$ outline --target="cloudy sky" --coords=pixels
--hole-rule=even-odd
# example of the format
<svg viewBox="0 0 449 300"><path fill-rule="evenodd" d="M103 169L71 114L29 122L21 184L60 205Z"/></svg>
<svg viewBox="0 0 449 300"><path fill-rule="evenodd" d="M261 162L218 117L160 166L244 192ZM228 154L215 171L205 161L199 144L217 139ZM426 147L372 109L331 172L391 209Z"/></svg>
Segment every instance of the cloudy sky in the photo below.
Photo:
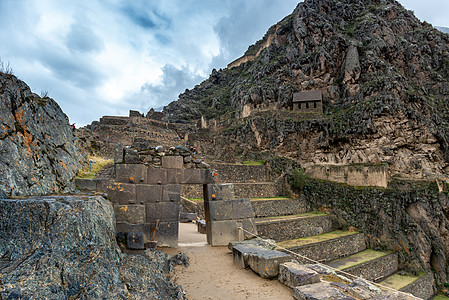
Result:
<svg viewBox="0 0 449 300"><path fill-rule="evenodd" d="M269 27L291 13L299 0L73 0L0 0L0 57L3 62L9 63L16 75L27 83L38 94L47 93L58 102L64 111L77 126L85 125L105 115L127 115L129 108L146 112L152 107L157 108L177 99L177 95L187 88L191 88L208 76L213 68L223 68L231 61L241 56L248 47L263 36ZM449 0L398 0L408 9L413 10L418 17L435 25L449 27Z"/></svg>

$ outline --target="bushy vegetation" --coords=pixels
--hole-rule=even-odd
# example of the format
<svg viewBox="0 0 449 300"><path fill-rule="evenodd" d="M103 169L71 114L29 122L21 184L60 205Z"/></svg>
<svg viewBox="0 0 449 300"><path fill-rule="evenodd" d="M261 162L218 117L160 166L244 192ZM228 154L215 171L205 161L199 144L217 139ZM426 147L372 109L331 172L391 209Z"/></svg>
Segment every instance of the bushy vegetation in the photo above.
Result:
<svg viewBox="0 0 449 300"><path fill-rule="evenodd" d="M14 73L12 67L10 65L9 60L8 62L4 62L0 57L0 72L6 74L10 75L14 75Z"/></svg>

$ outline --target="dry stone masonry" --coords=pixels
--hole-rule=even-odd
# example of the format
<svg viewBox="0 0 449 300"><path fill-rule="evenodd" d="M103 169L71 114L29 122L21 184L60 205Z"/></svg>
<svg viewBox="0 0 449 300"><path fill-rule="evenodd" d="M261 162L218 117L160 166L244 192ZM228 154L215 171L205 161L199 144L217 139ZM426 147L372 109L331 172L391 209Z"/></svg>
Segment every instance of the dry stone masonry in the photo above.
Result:
<svg viewBox="0 0 449 300"><path fill-rule="evenodd" d="M132 249L145 249L145 243L151 241L154 233L159 246L177 247L180 197L180 184L201 184L214 183L216 176L212 171L205 169L183 169L183 156L162 156L162 168L149 167L137 161L133 164L129 163L116 163L115 168L115 181L105 189L114 204L117 223L117 232L124 233L128 236L139 236L140 238L133 242L131 246L128 242L128 247Z"/></svg>
<svg viewBox="0 0 449 300"><path fill-rule="evenodd" d="M226 245L233 240L245 239L244 234L237 229L242 227L251 232L256 233L254 222L254 213L249 199L234 199L234 188L232 184L217 184L218 175L215 170L205 169L205 163L191 163L191 152L185 147L180 145L166 149L162 146L147 150L143 145L139 150L129 147L119 147L115 156L115 176L113 181L101 180L79 180L79 186L98 189L106 192L113 203L115 212L118 237L124 241L130 250L141 250L152 247L157 240L157 246L163 246L176 248L178 244L178 223L180 219L180 201L181 185L203 185L207 240L212 246Z"/></svg>

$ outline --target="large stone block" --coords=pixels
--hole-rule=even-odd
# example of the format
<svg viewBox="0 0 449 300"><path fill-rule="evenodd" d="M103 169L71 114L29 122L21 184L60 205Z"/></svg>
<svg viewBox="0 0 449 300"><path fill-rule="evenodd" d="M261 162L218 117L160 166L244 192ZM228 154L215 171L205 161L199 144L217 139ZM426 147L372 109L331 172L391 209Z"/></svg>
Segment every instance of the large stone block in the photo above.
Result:
<svg viewBox="0 0 449 300"><path fill-rule="evenodd" d="M114 204L119 204L123 205L130 204L135 204L137 203L136 198L136 185L132 184L118 183L114 183L108 187L106 191L106 192L111 200Z"/></svg>
<svg viewBox="0 0 449 300"><path fill-rule="evenodd" d="M179 203L180 201L180 194L181 188L179 184L166 184L168 185L164 185L162 189L162 201L165 202L172 202Z"/></svg>
<svg viewBox="0 0 449 300"><path fill-rule="evenodd" d="M146 172L146 166L139 164L117 164L115 165L116 173L116 181L122 183L144 183L147 175Z"/></svg>
<svg viewBox="0 0 449 300"><path fill-rule="evenodd" d="M184 171L183 169L167 169L167 183L170 184L178 184L182 183L182 182Z"/></svg>
<svg viewBox="0 0 449 300"><path fill-rule="evenodd" d="M148 224L133 224L125 222L116 222L116 232L119 233L139 232L143 232L146 233L149 229L150 228L146 225Z"/></svg>
<svg viewBox="0 0 449 300"><path fill-rule="evenodd" d="M146 220L145 215L145 205L115 205L114 208L116 220L118 222L127 222L133 224L138 224L145 223Z"/></svg>
<svg viewBox="0 0 449 300"><path fill-rule="evenodd" d="M144 238L144 233L142 232L129 232L128 234L127 232L127 237L126 241L127 241L126 245L128 249L135 250L141 250L145 249L144 244L145 243Z"/></svg>
<svg viewBox="0 0 449 300"><path fill-rule="evenodd" d="M230 200L234 199L234 188L233 184L208 184L206 185L205 186L205 193L204 193L206 197L205 201L215 201Z"/></svg>
<svg viewBox="0 0 449 300"><path fill-rule="evenodd" d="M96 179L97 185L97 191L106 192L109 186L111 186L113 182L113 179Z"/></svg>
<svg viewBox="0 0 449 300"><path fill-rule="evenodd" d="M206 180L205 184L217 184L219 180L218 172L215 170L207 169L206 176Z"/></svg>
<svg viewBox="0 0 449 300"><path fill-rule="evenodd" d="M163 185L167 183L167 171L166 169L152 168L148 168L147 170L147 174L145 183L150 184L161 184Z"/></svg>
<svg viewBox="0 0 449 300"><path fill-rule="evenodd" d="M151 223L158 219L162 222L177 222L179 218L179 203L173 202L159 202L157 203L148 203L144 206L146 206L146 222Z"/></svg>
<svg viewBox="0 0 449 300"><path fill-rule="evenodd" d="M124 145L120 143L116 145L114 149L114 163L116 164L120 164L124 163Z"/></svg>
<svg viewBox="0 0 449 300"><path fill-rule="evenodd" d="M212 246L226 246L229 242L238 240L238 225L236 221L232 220L228 220L226 221L212 221L206 222L207 242Z"/></svg>
<svg viewBox="0 0 449 300"><path fill-rule="evenodd" d="M321 299L349 300L354 300L356 299L345 294L337 288L332 286L329 282L321 282L318 283L302 286L295 287L293 290L293 297L298 300Z"/></svg>
<svg viewBox="0 0 449 300"><path fill-rule="evenodd" d="M264 250L264 249L255 245L245 244L239 244L241 245L236 245L232 248L233 258L234 263L238 265L243 268L248 268L249 266L249 259L250 255L252 255Z"/></svg>
<svg viewBox="0 0 449 300"><path fill-rule="evenodd" d="M209 202L207 206L209 213L205 215L209 217L209 218L205 220L210 221L215 221L232 220L232 201L212 201L214 202Z"/></svg>
<svg viewBox="0 0 449 300"><path fill-rule="evenodd" d="M210 175L210 170L204 169L184 169L183 172L182 183L185 184L206 184L210 183L210 179L208 178L212 175Z"/></svg>
<svg viewBox="0 0 449 300"><path fill-rule="evenodd" d="M84 179L76 178L75 181L76 186L78 189L85 190L96 190L97 188L97 183L95 179Z"/></svg>
<svg viewBox="0 0 449 300"><path fill-rule="evenodd" d="M242 233L243 237L243 239L249 239L255 237L257 234L257 228L255 222L253 218L250 218L246 219L241 219L237 220L238 225L244 229Z"/></svg>
<svg viewBox="0 0 449 300"><path fill-rule="evenodd" d="M234 199L232 202L232 217L233 219L237 219L254 218L254 213L251 202L249 198L245 199Z"/></svg>
<svg viewBox="0 0 449 300"><path fill-rule="evenodd" d="M184 165L183 158L182 156L166 156L162 157L162 168L173 169L182 169Z"/></svg>
<svg viewBox="0 0 449 300"><path fill-rule="evenodd" d="M291 260L291 256L285 253L279 251L273 250L264 250L259 252L255 255L250 255L249 258L248 263L251 269L262 277L265 278L273 278L279 275L279 266L280 264Z"/></svg>
<svg viewBox="0 0 449 300"><path fill-rule="evenodd" d="M286 262L279 265L279 282L283 283L291 288L293 288L297 286L301 286L320 282L320 275L316 272L296 262Z"/></svg>
<svg viewBox="0 0 449 300"><path fill-rule="evenodd" d="M156 231L156 235L155 240L157 241L157 245L161 247L165 247L178 248L178 222L160 222ZM148 227L150 229L146 233L146 239L151 240L154 228L155 223L151 223Z"/></svg>
<svg viewBox="0 0 449 300"><path fill-rule="evenodd" d="M136 185L136 199L138 204L152 203L161 202L162 200L162 193L163 187L162 185L158 185L138 184L140 185Z"/></svg>

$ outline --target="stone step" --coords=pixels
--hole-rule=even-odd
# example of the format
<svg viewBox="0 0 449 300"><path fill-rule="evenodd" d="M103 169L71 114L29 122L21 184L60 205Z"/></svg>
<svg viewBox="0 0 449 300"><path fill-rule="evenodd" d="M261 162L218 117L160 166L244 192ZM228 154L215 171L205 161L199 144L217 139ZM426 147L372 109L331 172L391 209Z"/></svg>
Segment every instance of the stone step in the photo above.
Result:
<svg viewBox="0 0 449 300"><path fill-rule="evenodd" d="M284 241L277 243L278 251L282 247L300 255L319 262L324 262L333 260L352 255L365 250L366 248L364 233L337 230L319 235ZM295 255L295 259L300 262L309 263L311 262Z"/></svg>
<svg viewBox="0 0 449 300"><path fill-rule="evenodd" d="M362 277L371 281L380 281L398 271L398 256L396 252L391 252L377 251L370 249L366 250L350 256L327 263L331 267L341 270L356 276Z"/></svg>
<svg viewBox="0 0 449 300"><path fill-rule="evenodd" d="M333 216L319 212L312 212L310 213L300 214L296 215L261 218L255 219L255 221L258 233L260 237L273 239L277 242L326 233L335 230L335 222Z"/></svg>
<svg viewBox="0 0 449 300"><path fill-rule="evenodd" d="M397 273L388 277L379 283L380 285L395 289L403 292L410 293L417 297L424 299L431 299L434 295L433 287L434 285L434 278L432 274L424 274L420 276L414 276L402 275L399 273Z"/></svg>
<svg viewBox="0 0 449 300"><path fill-rule="evenodd" d="M279 196L278 188L275 183L271 182L259 182L257 183L234 183L234 190L236 198L256 198L271 197L275 197ZM181 196L188 198L203 198L203 185L195 184L191 185L187 184L183 184L181 187Z"/></svg>
<svg viewBox="0 0 449 300"><path fill-rule="evenodd" d="M302 214L310 211L310 207L306 201L301 199L296 199L279 197L271 198L265 197L267 198L252 198L251 202L256 218L273 217L283 215L293 215Z"/></svg>

